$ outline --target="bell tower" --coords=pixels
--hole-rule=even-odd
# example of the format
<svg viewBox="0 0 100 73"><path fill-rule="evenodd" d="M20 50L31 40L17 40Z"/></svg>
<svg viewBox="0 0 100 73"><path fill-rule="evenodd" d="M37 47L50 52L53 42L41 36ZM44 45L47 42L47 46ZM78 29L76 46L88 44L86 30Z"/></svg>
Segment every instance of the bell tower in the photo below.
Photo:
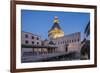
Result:
<svg viewBox="0 0 100 73"><path fill-rule="evenodd" d="M55 39L61 37L65 36L64 35L64 32L62 31L60 26L59 25L59 21L57 16L54 17L53 25L49 31L48 30L48 35L49 39Z"/></svg>

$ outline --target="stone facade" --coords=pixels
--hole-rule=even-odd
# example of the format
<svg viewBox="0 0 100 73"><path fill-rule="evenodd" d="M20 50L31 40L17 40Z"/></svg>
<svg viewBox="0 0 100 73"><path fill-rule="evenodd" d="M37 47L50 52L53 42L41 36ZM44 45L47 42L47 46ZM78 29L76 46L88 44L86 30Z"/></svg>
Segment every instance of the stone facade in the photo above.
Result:
<svg viewBox="0 0 100 73"><path fill-rule="evenodd" d="M50 40L45 40L45 45L50 45L48 44L50 41L54 41L53 42L57 48L56 47L56 52L80 52L80 32L75 32L77 33L73 33L69 35L65 35L65 36L54 39Z"/></svg>
<svg viewBox="0 0 100 73"><path fill-rule="evenodd" d="M35 45L36 46L40 46L42 44L41 39L41 37L37 35L27 32L23 32L22 30L21 35L21 45L34 46ZM22 48L22 54L26 52L33 52L33 48ZM37 51L37 50L38 49L34 50Z"/></svg>
<svg viewBox="0 0 100 73"><path fill-rule="evenodd" d="M37 35L27 32L21 32L21 43L27 45L41 45L41 37Z"/></svg>
<svg viewBox="0 0 100 73"><path fill-rule="evenodd" d="M76 33L75 33L68 35L55 39L51 40L56 44L57 48L58 46L57 51L60 52L80 52L80 33L78 32Z"/></svg>

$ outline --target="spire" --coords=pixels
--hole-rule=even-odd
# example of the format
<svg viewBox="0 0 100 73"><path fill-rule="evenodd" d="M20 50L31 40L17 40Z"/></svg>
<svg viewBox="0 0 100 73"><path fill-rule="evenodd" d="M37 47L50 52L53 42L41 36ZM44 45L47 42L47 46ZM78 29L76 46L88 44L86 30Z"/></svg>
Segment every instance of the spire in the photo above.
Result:
<svg viewBox="0 0 100 73"><path fill-rule="evenodd" d="M54 18L53 25L49 31L48 30L48 35L49 39L54 39L59 37L63 37L64 35L64 33L61 29L60 25L59 24L58 17L56 15Z"/></svg>
<svg viewBox="0 0 100 73"><path fill-rule="evenodd" d="M58 22L58 17L56 15L54 18L54 24L49 31L50 31L56 28L60 30L61 30L61 28Z"/></svg>
<svg viewBox="0 0 100 73"><path fill-rule="evenodd" d="M54 24L59 22L58 19L58 17L56 15L54 18Z"/></svg>

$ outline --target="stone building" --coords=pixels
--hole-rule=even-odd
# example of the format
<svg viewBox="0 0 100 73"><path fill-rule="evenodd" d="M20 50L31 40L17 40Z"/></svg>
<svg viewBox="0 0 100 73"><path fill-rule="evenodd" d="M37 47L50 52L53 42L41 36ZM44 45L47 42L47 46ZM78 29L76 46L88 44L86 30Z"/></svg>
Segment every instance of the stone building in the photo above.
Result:
<svg viewBox="0 0 100 73"><path fill-rule="evenodd" d="M21 44L30 45L41 45L41 37L37 35L27 32L23 32L22 30L21 35Z"/></svg>
<svg viewBox="0 0 100 73"><path fill-rule="evenodd" d="M22 30L21 35L21 48L22 46L21 51L22 56L25 56L32 55L30 56L35 55L47 54L54 53L56 48L56 47L52 41L49 41L47 45L46 42L42 40L40 36L27 32L23 32ZM45 43L44 44L44 42L45 42Z"/></svg>
<svg viewBox="0 0 100 73"><path fill-rule="evenodd" d="M23 32L22 30L21 35L21 46L41 46L42 42L41 41L41 37L37 35L27 32ZM27 48L29 47L25 48L27 47L22 47L22 54L25 53L29 52L33 52L33 48ZM36 52L40 50L34 49L35 52L36 50Z"/></svg>

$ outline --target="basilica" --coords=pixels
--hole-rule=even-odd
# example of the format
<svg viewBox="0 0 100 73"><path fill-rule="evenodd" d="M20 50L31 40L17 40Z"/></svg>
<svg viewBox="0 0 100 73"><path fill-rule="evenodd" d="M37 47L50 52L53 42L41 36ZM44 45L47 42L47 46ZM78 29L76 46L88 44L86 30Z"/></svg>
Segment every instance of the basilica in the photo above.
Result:
<svg viewBox="0 0 100 73"><path fill-rule="evenodd" d="M59 24L60 24L59 20L57 16L54 17L54 18L52 27L49 29L48 30L48 39L45 40L41 39L41 36L31 33L22 31L21 36L21 48L22 46L21 50L22 58L21 57L22 61L22 62L39 61L49 60L51 61L52 59L59 60L59 56L61 59L61 56L63 56L72 52L76 52L78 55L79 57L80 53L81 44L80 41L81 43L80 39L81 40L80 36L80 32L76 32L66 35L62 29L61 28ZM37 56L36 58L32 58L35 56ZM68 29L67 26L66 28Z"/></svg>

